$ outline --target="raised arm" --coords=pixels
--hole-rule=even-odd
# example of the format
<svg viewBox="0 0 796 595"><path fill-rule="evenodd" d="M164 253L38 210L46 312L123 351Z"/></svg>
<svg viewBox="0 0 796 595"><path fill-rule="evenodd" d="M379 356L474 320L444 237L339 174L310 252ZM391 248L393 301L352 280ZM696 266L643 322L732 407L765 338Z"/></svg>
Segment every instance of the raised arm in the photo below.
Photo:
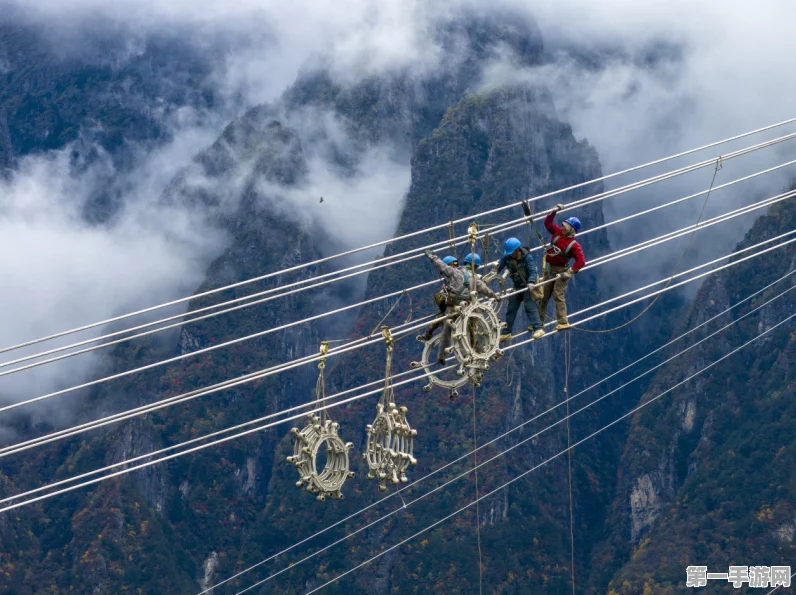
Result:
<svg viewBox="0 0 796 595"><path fill-rule="evenodd" d="M562 228L558 226L555 222L555 216L559 209L555 209L549 213L544 220L544 224L549 233L554 236L563 233Z"/></svg>
<svg viewBox="0 0 796 595"><path fill-rule="evenodd" d="M507 256L503 255L499 260L498 264L497 265L496 270L498 273L502 272L505 268L507 264Z"/></svg>
<svg viewBox="0 0 796 595"><path fill-rule="evenodd" d="M437 256L433 254L430 250L426 250L425 252L427 256L435 267L448 279L449 279L453 276L456 269L446 264Z"/></svg>

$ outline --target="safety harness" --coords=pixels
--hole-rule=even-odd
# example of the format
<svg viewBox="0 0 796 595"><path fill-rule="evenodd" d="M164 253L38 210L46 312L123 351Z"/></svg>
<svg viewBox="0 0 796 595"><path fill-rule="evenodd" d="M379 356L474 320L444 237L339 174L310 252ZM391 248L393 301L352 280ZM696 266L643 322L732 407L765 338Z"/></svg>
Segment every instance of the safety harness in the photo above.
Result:
<svg viewBox="0 0 796 595"><path fill-rule="evenodd" d="M528 285L529 281L526 274L523 273L520 263L526 266L526 273L527 271L527 265L525 265L525 258L529 251L527 248L521 247L522 252L522 256L520 260L512 262L509 258L506 264L507 267L515 267L517 272L522 280L523 285Z"/></svg>
<svg viewBox="0 0 796 595"><path fill-rule="evenodd" d="M455 294L454 299L454 304L450 304L454 306L456 302L465 300L469 298L470 285L470 281L471 277L470 272L466 270L463 270L464 278L464 282L462 288Z"/></svg>
<svg viewBox="0 0 796 595"><path fill-rule="evenodd" d="M549 250L550 250L555 254L550 254L548 255L563 256L569 256L570 250L574 244L577 244L577 241L573 238L572 240L563 251L556 246L556 241L564 235L562 234L557 234L552 238Z"/></svg>

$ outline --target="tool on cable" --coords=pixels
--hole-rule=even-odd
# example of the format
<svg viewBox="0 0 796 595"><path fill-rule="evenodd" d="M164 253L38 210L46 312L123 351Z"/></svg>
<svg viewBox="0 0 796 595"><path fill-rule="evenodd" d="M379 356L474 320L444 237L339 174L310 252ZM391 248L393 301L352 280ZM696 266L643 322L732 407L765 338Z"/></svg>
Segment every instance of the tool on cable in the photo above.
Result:
<svg viewBox="0 0 796 595"><path fill-rule="evenodd" d="M406 406L396 407L391 369L394 345L394 340L388 327L383 326L381 331L387 346L386 355L385 384L377 406L377 415L373 422L366 426L367 436L366 451L362 458L367 462L369 469L368 480L379 479L379 491L387 492L387 481L394 485L408 482L406 472L410 466L416 465L417 460L414 456L414 441L417 431L411 428L407 420L406 414L408 410Z"/></svg>
<svg viewBox="0 0 796 595"><path fill-rule="evenodd" d="M294 436L294 454L287 457L287 461L295 466L300 477L295 486L317 495L317 500L322 502L327 498L344 499L341 489L346 479L355 476L349 469L349 451L353 448L353 443L344 443L338 435L339 424L329 418L327 410L323 408L326 399L324 371L328 352L328 342L324 341L320 347L321 358L318 365L319 374L315 392L316 396L316 409L308 415L307 424L302 430L294 427L291 432ZM322 469L318 470L319 458L322 462L321 448L325 448L325 462Z"/></svg>

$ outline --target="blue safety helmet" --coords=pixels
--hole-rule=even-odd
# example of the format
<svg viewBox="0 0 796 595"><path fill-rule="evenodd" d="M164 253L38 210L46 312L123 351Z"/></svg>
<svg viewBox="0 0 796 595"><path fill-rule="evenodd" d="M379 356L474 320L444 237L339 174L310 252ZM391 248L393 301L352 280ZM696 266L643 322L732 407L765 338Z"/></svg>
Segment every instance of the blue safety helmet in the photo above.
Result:
<svg viewBox="0 0 796 595"><path fill-rule="evenodd" d="M577 232L580 230L581 226L580 220L576 217L573 216L565 220L566 224L567 223Z"/></svg>
<svg viewBox="0 0 796 595"><path fill-rule="evenodd" d="M473 260L476 267L481 267L481 260L479 255L471 253L465 257L464 262L467 266L473 264Z"/></svg>
<svg viewBox="0 0 796 595"><path fill-rule="evenodd" d="M514 253L517 249L521 247L521 242L517 238L511 237L505 242L504 249L504 256L509 256Z"/></svg>
<svg viewBox="0 0 796 595"><path fill-rule="evenodd" d="M443 261L446 265L450 265L453 263L457 263L458 261L457 257L452 256L448 255L450 256L447 256L442 259Z"/></svg>

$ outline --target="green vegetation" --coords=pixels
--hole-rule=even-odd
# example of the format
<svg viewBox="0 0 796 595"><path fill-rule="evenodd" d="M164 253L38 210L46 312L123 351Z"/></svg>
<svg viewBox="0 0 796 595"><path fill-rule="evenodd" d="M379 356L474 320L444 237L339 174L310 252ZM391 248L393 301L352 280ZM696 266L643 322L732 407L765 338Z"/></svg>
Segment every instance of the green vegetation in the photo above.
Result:
<svg viewBox="0 0 796 595"><path fill-rule="evenodd" d="M700 563L720 571L730 564L785 564L793 560L794 444L793 362L796 350L792 329L787 327L581 447L572 456L578 591L621 595L684 592L685 566ZM195 593L206 574L211 585L352 513L381 497L355 455L344 501L320 503L295 487L295 471L284 461L291 448L289 430L297 421L0 516L0 591L14 595L41 593ZM400 76L381 87L376 80L345 90L322 76L303 80L284 95L287 108L332 107L349 121L364 144L400 132L412 149L412 181L397 233L446 222L601 175L596 152L554 116L550 100L538 89L520 86L467 95L449 81L433 81L424 104ZM306 366L2 461L0 494L14 493L225 428L311 400L317 368ZM571 593L567 459L561 456L479 505L485 591L500 594ZM476 483L471 474L405 510L397 497L217 591L225 595L298 561L304 556L395 509L397 514L307 563L290 568L258 592L294 594L322 584L472 501ZM119 72L99 66L22 94L0 95L19 153L56 147L77 136L85 119L100 120L108 150L119 152L119 143L162 134L136 110L92 100L121 81ZM311 324L249 341L101 387L76 404L76 422L172 396L315 352L330 327ZM328 593L472 593L479 578L473 508L330 586ZM219 216L231 237L230 247L210 266L198 292L318 258L328 239L289 220L252 189L236 214ZM563 341L554 335L495 364L476 393L477 442L481 444L564 400ZM355 290L345 287L304 293L193 324L167 339L121 345L105 363L110 373L239 337L323 311ZM231 158L223 146L229 143L257 163L256 175L272 183L299 184L307 168L297 135L266 106L251 111L225 129L223 140L197 157L209 176L222 175ZM419 384L398 387L396 397L418 432L414 480L471 451L473 444L472 394L467 390L454 403L442 392L423 393ZM793 311L794 299L787 297L654 376L572 419L572 440L585 437ZM794 250L772 254L704 283L683 327L720 310L793 267ZM611 336L577 335L572 350L571 392L591 385L643 351L652 338L631 328ZM482 495L560 452L567 441L562 423L480 470L479 490ZM328 361L328 393L380 379L385 353L380 346ZM370 297L436 278L423 257L371 274L365 294ZM375 414L376 396L332 410L343 437L361 454L365 427ZM795 227L796 207L792 200L773 208L747 235L747 244ZM563 418L562 407L478 454L481 462ZM601 300L599 272L574 279L568 296L573 310ZM435 312L430 292L404 299L385 322L389 325ZM408 502L471 468L473 459L465 459L404 495ZM368 334L393 304L378 304L359 311L351 335ZM660 505L646 516L629 504L644 475ZM277 286L269 280L193 302L195 308ZM394 367L402 372L418 357L419 346L411 337L397 344ZM203 201L211 211L219 202L176 181L165 198ZM603 231L583 237L589 258L609 251ZM49 431L45 424L19 418L13 427L22 436ZM681 298L666 298L647 317L669 317ZM578 214L593 227L604 222L599 204ZM321 267L280 278L280 285L330 269ZM126 72L127 89L138 93L147 81ZM567 194L568 202L601 190L599 185ZM493 260L504 236L489 239L487 260ZM413 246L443 239L444 233L413 238ZM770 296L771 292L733 313L738 317ZM516 218L519 210L506 212L489 223ZM401 241L387 249L388 254L410 247ZM528 229L511 232L525 241ZM473 38L485 53L481 33Z"/></svg>

